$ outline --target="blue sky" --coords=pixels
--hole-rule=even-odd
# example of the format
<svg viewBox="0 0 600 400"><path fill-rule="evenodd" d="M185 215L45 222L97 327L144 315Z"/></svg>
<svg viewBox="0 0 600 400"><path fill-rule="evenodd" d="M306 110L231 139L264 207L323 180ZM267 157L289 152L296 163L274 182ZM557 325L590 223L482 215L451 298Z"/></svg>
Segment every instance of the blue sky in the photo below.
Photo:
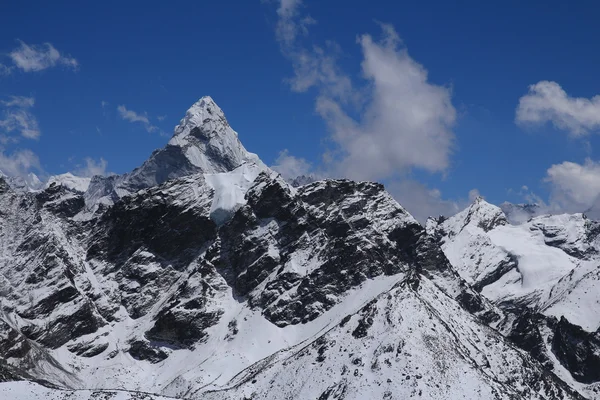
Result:
<svg viewBox="0 0 600 400"><path fill-rule="evenodd" d="M83 174L129 171L146 159L153 149L163 146L187 108L204 94L213 96L248 149L259 154L263 161L299 171L384 181L395 196L416 214L446 212L463 206L475 189L492 202L536 200L558 209L582 211L594 203L600 191L600 166L596 164L600 115L600 102L592 100L600 91L597 44L599 7L590 2L574 5L557 1L461 2L458 6L445 1L395 2L386 1L230 0L215 2L62 2L50 6L45 2L9 2L0 6L0 129L3 152L0 169L16 174L31 171L44 175L73 171ZM520 100L528 94L521 114L516 113ZM28 119L26 130L15 115ZM531 93L528 87L543 82Z"/></svg>

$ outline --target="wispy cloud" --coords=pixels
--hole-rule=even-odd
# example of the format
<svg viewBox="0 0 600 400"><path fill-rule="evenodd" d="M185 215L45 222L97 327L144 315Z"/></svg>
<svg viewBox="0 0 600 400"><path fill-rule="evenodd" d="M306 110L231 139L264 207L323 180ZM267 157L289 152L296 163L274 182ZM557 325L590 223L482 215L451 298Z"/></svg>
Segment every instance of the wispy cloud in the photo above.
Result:
<svg viewBox="0 0 600 400"><path fill-rule="evenodd" d="M161 122L165 120L167 116L165 115L161 115L156 117L158 121L162 121Z"/></svg>
<svg viewBox="0 0 600 400"><path fill-rule="evenodd" d="M2 100L0 103L4 107L3 114L0 120L0 130L4 132L5 139L7 134L18 133L23 137L29 139L38 139L41 133L36 117L31 113L30 109L34 106L35 102L34 98L30 97L12 96L7 100Z"/></svg>
<svg viewBox="0 0 600 400"><path fill-rule="evenodd" d="M591 131L600 129L600 95L589 98L578 98L569 96L566 92L558 83L550 81L541 81L529 87L528 93L520 98L515 117L517 124L524 125L540 125L550 122L557 128L566 131L575 136L579 136L587 134Z"/></svg>
<svg viewBox="0 0 600 400"><path fill-rule="evenodd" d="M100 104L101 104L102 109L104 109L110 104L106 101L102 100Z"/></svg>
<svg viewBox="0 0 600 400"><path fill-rule="evenodd" d="M0 171L6 175L13 177L18 176L25 177L33 170L42 171L42 170L38 156L30 150L19 150L8 154L0 147Z"/></svg>
<svg viewBox="0 0 600 400"><path fill-rule="evenodd" d="M9 100L4 100L0 101L0 105L1 104L7 107L17 107L28 108L33 107L35 103L35 99L33 97L17 96L11 96L10 95Z"/></svg>
<svg viewBox="0 0 600 400"><path fill-rule="evenodd" d="M286 179L292 179L303 175L307 176L314 173L312 165L307 160L290 155L287 148L279 153L279 155L275 162L275 165L270 166L272 169L278 172Z"/></svg>
<svg viewBox="0 0 600 400"><path fill-rule="evenodd" d="M427 70L410 56L392 25L379 24L382 33L378 40L368 34L359 35L357 40L362 56L362 80L355 80L342 70L338 62L344 53L336 42L326 41L322 44L306 44L309 28L317 22L306 14L301 0L278 0L276 35L283 54L291 63L294 73L289 82L292 90L300 92L316 89L315 110L324 119L330 131L329 142L334 145L323 156L323 165L316 167L329 176L366 180L387 181L396 183L396 194L407 193L403 189L419 189L419 193L432 200L426 204L441 206L444 210L452 209L435 189L429 189L407 178L413 169L420 169L435 173L445 173L449 166L454 144L453 126L456 119L456 111L452 103L451 88L429 82ZM277 166L300 167L304 169L309 167L285 151ZM414 201L415 207L425 203L421 201Z"/></svg>
<svg viewBox="0 0 600 400"><path fill-rule="evenodd" d="M394 180L385 187L393 197L404 207L419 221L423 223L431 216L436 217L441 215L446 216L450 216L455 214L469 205L476 197L480 195L478 189L472 189L467 196L460 199L444 199L440 190L428 187L421 183L412 179L404 179L400 180Z"/></svg>
<svg viewBox="0 0 600 400"><path fill-rule="evenodd" d="M548 170L544 181L551 185L551 196L550 201L554 208L563 212L582 212L595 207L596 212L600 212L600 163L587 158L584 163L580 164L566 161L562 163L553 165Z"/></svg>
<svg viewBox="0 0 600 400"><path fill-rule="evenodd" d="M19 47L9 53L9 56L16 67L25 72L35 72L40 71L57 66L63 66L72 69L77 69L79 65L78 61L74 58L70 56L62 54L50 43L46 43L38 45L29 45L24 42L19 40Z"/></svg>
<svg viewBox="0 0 600 400"><path fill-rule="evenodd" d="M107 170L108 162L103 158L96 160L90 157L86 157L84 161L85 161L85 165L79 167L73 172L75 176L88 177L92 177L98 175L102 175L102 176L111 174Z"/></svg>
<svg viewBox="0 0 600 400"><path fill-rule="evenodd" d="M143 125L145 129L149 132L154 132L159 130L158 127L151 124L147 113L141 114L131 110L127 109L125 105L119 105L117 108L118 113L123 120L133 123L139 123Z"/></svg>
<svg viewBox="0 0 600 400"><path fill-rule="evenodd" d="M11 74L13 68L0 63L0 77L3 76L5 76Z"/></svg>

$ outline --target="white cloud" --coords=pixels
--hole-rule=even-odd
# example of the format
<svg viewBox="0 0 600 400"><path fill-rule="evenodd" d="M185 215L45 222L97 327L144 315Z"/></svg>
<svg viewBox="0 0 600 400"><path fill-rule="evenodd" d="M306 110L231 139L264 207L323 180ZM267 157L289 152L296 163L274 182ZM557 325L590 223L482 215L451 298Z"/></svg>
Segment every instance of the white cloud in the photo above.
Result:
<svg viewBox="0 0 600 400"><path fill-rule="evenodd" d="M19 41L20 45L18 48L9 53L9 55L16 67L26 72L34 72L43 70L60 65L64 66L68 68L77 69L78 65L78 61L72 57L63 55L50 43L46 43L39 45L29 45L22 41Z"/></svg>
<svg viewBox="0 0 600 400"><path fill-rule="evenodd" d="M587 134L591 131L600 129L600 95L589 98L577 98L569 96L558 83L550 81L541 81L530 86L527 94L520 98L516 113L516 123L523 125L541 125L550 121L557 129L565 130L573 135L578 136Z"/></svg>
<svg viewBox="0 0 600 400"><path fill-rule="evenodd" d="M9 154L5 153L3 149L0 149L0 171L6 175L12 177L20 176L25 177L33 170L41 171L42 170L38 156L30 150L19 150Z"/></svg>
<svg viewBox="0 0 600 400"><path fill-rule="evenodd" d="M281 42L283 46L288 46L293 45L299 34L306 35L308 30L308 26L317 23L314 19L309 16L299 17L299 10L302 6L302 0L279 0L279 6L277 10L278 17L279 17L276 30L277 39Z"/></svg>
<svg viewBox="0 0 600 400"><path fill-rule="evenodd" d="M102 100L101 102L101 106L103 109L110 104L106 101Z"/></svg>
<svg viewBox="0 0 600 400"><path fill-rule="evenodd" d="M311 164L307 160L290 155L287 148L279 153L279 155L275 162L275 165L271 166L272 169L278 172L286 179L292 179L304 175L308 176L313 172Z"/></svg>
<svg viewBox="0 0 600 400"><path fill-rule="evenodd" d="M451 91L447 88L428 83L426 70L412 59L404 48L399 47L399 39L391 26L383 24L384 38L376 43L369 34L359 38L363 56L362 68L364 77L369 81L368 92L364 95L368 100L358 120L351 119L350 114L342 109L344 104L324 94L317 102L317 110L327 122L333 134L332 138L341 151L336 168L338 173L357 179L383 180L417 167L432 172L442 172L447 169L454 139L451 129L457 115L451 101Z"/></svg>
<svg viewBox="0 0 600 400"><path fill-rule="evenodd" d="M8 75L12 73L12 67L7 66L3 64L0 64L0 76L4 76Z"/></svg>
<svg viewBox="0 0 600 400"><path fill-rule="evenodd" d="M468 194L468 198L471 203L475 201L477 198L482 197L478 189L471 189Z"/></svg>
<svg viewBox="0 0 600 400"><path fill-rule="evenodd" d="M141 123L145 128L149 132L154 132L158 130L158 127L152 125L146 113L142 114L137 113L134 111L128 109L123 105L119 105L117 108L118 113L122 119L132 123Z"/></svg>
<svg viewBox="0 0 600 400"><path fill-rule="evenodd" d="M279 18L277 36L284 55L291 61L295 75L290 81L293 90L302 92L314 87L319 93L316 102L316 110L326 122L331 132L331 139L335 147L325 155L328 173L333 176L340 176L363 180L383 180L403 175L416 167L432 172L443 172L448 168L454 140L452 128L456 118L456 111L452 105L450 88L429 83L426 69L411 58L391 25L380 24L384 35L378 42L366 33L358 38L363 58L361 66L365 81L357 88L347 74L343 73L336 62L341 51L335 43L327 41L325 49L319 46L306 47L302 45L297 35L306 31L305 17L299 11L303 3L299 0L287 1L281 0L277 11Z"/></svg>
<svg viewBox="0 0 600 400"><path fill-rule="evenodd" d="M469 192L469 201L465 199L457 200L452 200L444 199L440 191L436 189L429 188L419 182L407 179L392 182L385 187L393 197L414 216L417 220L423 224L430 216L436 217L441 215L450 216L455 214L465 208L475 198L480 194L475 188Z"/></svg>
<svg viewBox="0 0 600 400"><path fill-rule="evenodd" d="M108 175L107 168L108 163L105 159L101 158L97 161L90 157L86 157L85 160L85 165L79 168L74 171L74 175L84 177L92 177L98 175Z"/></svg>
<svg viewBox="0 0 600 400"><path fill-rule="evenodd" d="M322 175L389 182L389 190L418 220L423 221L430 215L451 215L467 204L466 200L458 202L443 199L440 193L406 177L415 167L431 172L445 172L449 165L454 139L452 128L457 114L451 103L451 89L430 83L425 68L412 59L401 43L399 36L391 25L380 24L383 34L380 41L367 34L358 37L362 58L363 81L353 81L337 64L343 52L335 42L327 41L324 46L302 44L310 26L316 22L312 18L301 14L302 0L279 0L276 36L283 54L292 64L294 75L289 81L292 91L305 92L312 88L317 90L315 109L327 124L331 133L330 142L335 146L323 154ZM275 167L285 176L291 177L312 172L314 168L305 160L295 157L286 150L280 154Z"/></svg>
<svg viewBox="0 0 600 400"><path fill-rule="evenodd" d="M163 121L165 120L167 116L165 115L160 115L162 116L158 116L156 117L158 121Z"/></svg>
<svg viewBox="0 0 600 400"><path fill-rule="evenodd" d="M292 90L302 93L312 88L317 90L315 109L326 122L331 133L330 141L334 146L323 155L325 175L336 177L346 177L361 180L392 181L391 186L401 202L409 202L414 214L457 212L456 203L442 199L440 193L404 177L415 167L431 172L445 172L449 165L454 139L452 128L457 114L451 102L451 92L449 88L429 83L426 69L410 57L392 25L380 24L383 34L380 41L367 34L357 37L363 58L361 64L364 81L353 81L337 64L343 52L335 42L327 41L324 46L303 44L309 25L316 23L311 17L301 15L302 0L279 0L278 17L276 36L284 55L292 64L294 75L289 81ZM309 167L285 151L276 163L291 174Z"/></svg>
<svg viewBox="0 0 600 400"><path fill-rule="evenodd" d="M4 100L0 101L0 105L1 104L7 107L19 107L26 108L33 107L35 103L35 99L33 97L17 96L10 96L10 100Z"/></svg>
<svg viewBox="0 0 600 400"><path fill-rule="evenodd" d="M600 211L598 207L600 192L600 163L587 159L584 164L580 164L566 161L560 164L552 165L547 171L545 181L551 184L551 204L555 210L559 210L563 212L583 212L593 208Z"/></svg>
<svg viewBox="0 0 600 400"><path fill-rule="evenodd" d="M37 120L30 110L34 106L35 102L34 98L30 97L15 96L11 96L9 100L0 101L0 103L4 108L2 117L0 117L0 131L4 132L2 141L5 143L11 140L9 134L17 132L23 137L29 139L38 139L41 133ZM13 136L12 141L16 140Z"/></svg>

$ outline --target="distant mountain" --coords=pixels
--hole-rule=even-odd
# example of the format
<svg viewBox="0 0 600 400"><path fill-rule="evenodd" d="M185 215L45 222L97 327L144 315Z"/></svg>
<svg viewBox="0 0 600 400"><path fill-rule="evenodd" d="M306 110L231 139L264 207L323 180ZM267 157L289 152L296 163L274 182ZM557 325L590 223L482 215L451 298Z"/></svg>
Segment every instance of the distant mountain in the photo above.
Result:
<svg viewBox="0 0 600 400"><path fill-rule="evenodd" d="M480 198L465 210L450 218L428 221L428 232L437 238L445 254L461 276L479 292L505 312L513 315L514 322L499 329L508 337L520 345L571 385L580 389L592 398L597 398L596 392L600 376L600 299L599 283L600 277L600 223L589 219L584 214L569 214L534 216L517 225L510 224L502 209L486 202Z"/></svg>
<svg viewBox="0 0 600 400"><path fill-rule="evenodd" d="M293 186L244 148L219 107L207 96L191 106L166 147L154 152L146 162L128 174L93 178L89 181L62 174L37 192L17 191L0 178L0 355L1 398L56 400L97 398L264 399L570 399L593 398L597 380L594 297L591 275L573 273L570 281L564 261L573 262L592 275L596 251L596 225L578 214L564 220L538 219L514 227L499 208L478 199L470 208L449 219L429 220L425 229L377 183L324 179ZM539 257L548 265L543 267L529 257Z"/></svg>
<svg viewBox="0 0 600 400"><path fill-rule="evenodd" d="M44 183L40 180L36 174L30 173L24 176L9 176L0 171L0 176L15 190L23 192L32 192L40 190L44 187Z"/></svg>

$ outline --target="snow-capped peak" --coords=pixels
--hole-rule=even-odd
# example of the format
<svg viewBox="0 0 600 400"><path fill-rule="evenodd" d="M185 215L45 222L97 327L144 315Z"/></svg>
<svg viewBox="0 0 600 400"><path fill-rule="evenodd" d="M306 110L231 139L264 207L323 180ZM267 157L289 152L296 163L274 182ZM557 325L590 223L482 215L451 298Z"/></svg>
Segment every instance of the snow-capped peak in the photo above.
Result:
<svg viewBox="0 0 600 400"><path fill-rule="evenodd" d="M169 143L174 145L179 144L180 140L189 135L192 130L197 127L201 127L209 123L216 125L220 125L224 128L228 127L229 125L222 110L214 101L210 96L204 96L190 107L181 121L179 125L175 128L173 137Z"/></svg>
<svg viewBox="0 0 600 400"><path fill-rule="evenodd" d="M31 172L26 175L22 176L10 176L6 174L2 171L0 171L0 176L4 178L11 188L19 192L34 192L42 189L44 185L37 175Z"/></svg>
<svg viewBox="0 0 600 400"><path fill-rule="evenodd" d="M63 174L51 176L45 186L47 188L53 184L60 185L72 190L83 193L88 189L91 179L92 178L86 177L82 177L76 176L69 172Z"/></svg>
<svg viewBox="0 0 600 400"><path fill-rule="evenodd" d="M128 174L93 179L85 195L87 209L93 209L96 204L111 204L118 199L143 189L158 185L168 180L195 174L219 174L233 171L245 164L254 165L259 171L268 169L256 154L248 152L239 140L238 135L229 125L222 110L211 97L205 96L191 106L174 131L174 135L165 147L156 151L140 166Z"/></svg>
<svg viewBox="0 0 600 400"><path fill-rule="evenodd" d="M475 224L485 231L488 231L494 228L494 227L507 224L506 216L500 208L485 201L483 197L478 196L470 207L468 208L465 220L465 224Z"/></svg>
<svg viewBox="0 0 600 400"><path fill-rule="evenodd" d="M486 232L490 231L496 227L508 224L507 218L502 209L485 201L484 197L478 196L470 206L453 216L443 221L443 228L446 234L450 236L454 236L460 233L465 227L470 226L479 228ZM430 227L430 231L434 228Z"/></svg>
<svg viewBox="0 0 600 400"><path fill-rule="evenodd" d="M211 97L205 96L191 106L180 123L175 129L174 134L167 146L181 147L188 162L205 173L217 173L230 171L247 162L262 164L257 155L248 152L238 139L238 134L230 126L222 110Z"/></svg>

